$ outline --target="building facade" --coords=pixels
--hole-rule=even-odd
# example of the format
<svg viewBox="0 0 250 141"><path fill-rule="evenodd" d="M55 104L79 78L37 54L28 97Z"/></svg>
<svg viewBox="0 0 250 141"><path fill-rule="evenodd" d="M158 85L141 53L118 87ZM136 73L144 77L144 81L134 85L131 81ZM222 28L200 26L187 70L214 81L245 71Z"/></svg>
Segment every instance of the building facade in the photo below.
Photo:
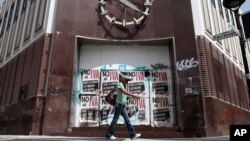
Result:
<svg viewBox="0 0 250 141"><path fill-rule="evenodd" d="M131 92L139 94L142 98L138 101L128 99L127 108L130 118L137 131L142 133L142 137L189 137L227 135L231 124L249 123L250 115L249 99L238 38L234 37L219 41L214 41L212 36L228 30L232 26L236 26L233 13L223 8L220 0L195 1L159 0L137 0L128 4L121 1L97 0L8 0L2 4L0 22L1 31L0 38L0 68L0 134L64 135L81 136L103 136L113 116L113 107L105 102L104 96L117 85L119 72L125 72L133 79L126 88ZM117 136L128 136L120 118Z"/></svg>
<svg viewBox="0 0 250 141"><path fill-rule="evenodd" d="M247 119L249 118L249 95L245 78L244 67L239 40L238 36L227 38L217 41L212 38L216 35L231 30L233 25L233 27L237 28L237 26L234 13L223 7L221 0L208 0L206 1L192 1L193 5L193 11L197 45L199 51L200 69L201 75L203 79L201 84L205 100L204 110L205 109L207 117L206 118L207 135L215 135L228 134L228 129L230 124L235 124L248 123ZM249 61L249 51L246 49L246 57Z"/></svg>

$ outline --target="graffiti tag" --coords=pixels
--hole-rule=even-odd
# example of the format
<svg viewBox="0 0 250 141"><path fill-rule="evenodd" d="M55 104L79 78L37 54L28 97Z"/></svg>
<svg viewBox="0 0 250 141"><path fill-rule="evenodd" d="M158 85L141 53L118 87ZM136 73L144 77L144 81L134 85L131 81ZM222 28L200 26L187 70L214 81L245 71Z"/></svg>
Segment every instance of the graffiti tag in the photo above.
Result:
<svg viewBox="0 0 250 141"><path fill-rule="evenodd" d="M52 95L62 95L60 94L65 95L70 91L66 88L57 87L54 85L50 86L48 89L48 93L50 93Z"/></svg>
<svg viewBox="0 0 250 141"><path fill-rule="evenodd" d="M169 69L169 66L165 65L161 63L162 64L158 63L160 64L158 64L153 65L152 63L151 67L155 70L165 70Z"/></svg>
<svg viewBox="0 0 250 141"><path fill-rule="evenodd" d="M197 67L199 63L197 63L199 62L193 59L195 58L193 58L189 59L183 60L179 62L179 60L176 64L177 70L181 71L186 70L188 69Z"/></svg>
<svg viewBox="0 0 250 141"><path fill-rule="evenodd" d="M52 75L61 76L69 77L70 75L68 72L63 69L56 69L52 71Z"/></svg>

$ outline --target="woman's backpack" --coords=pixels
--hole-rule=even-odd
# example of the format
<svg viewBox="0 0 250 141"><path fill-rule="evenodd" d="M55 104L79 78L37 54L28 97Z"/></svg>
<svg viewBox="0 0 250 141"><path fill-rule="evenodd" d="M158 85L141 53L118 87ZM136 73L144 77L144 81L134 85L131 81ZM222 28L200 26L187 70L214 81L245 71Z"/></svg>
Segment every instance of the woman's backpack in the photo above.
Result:
<svg viewBox="0 0 250 141"><path fill-rule="evenodd" d="M113 90L109 90L111 91L106 95L108 96L105 96L105 101L109 103L111 105L115 105L117 95L113 92L115 92L114 88Z"/></svg>

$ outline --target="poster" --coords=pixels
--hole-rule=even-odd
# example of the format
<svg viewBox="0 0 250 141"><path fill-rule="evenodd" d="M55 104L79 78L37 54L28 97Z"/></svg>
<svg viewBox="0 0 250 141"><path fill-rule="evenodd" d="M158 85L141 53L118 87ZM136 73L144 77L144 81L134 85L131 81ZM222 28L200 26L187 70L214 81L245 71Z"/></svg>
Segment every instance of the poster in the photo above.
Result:
<svg viewBox="0 0 250 141"><path fill-rule="evenodd" d="M158 71L154 71L151 73L152 79L152 87L150 103L151 105L151 118L152 120L151 125L154 127L172 127L174 123L173 108L173 104L172 93L170 88L171 82L170 71L166 70L156 70Z"/></svg>
<svg viewBox="0 0 250 141"><path fill-rule="evenodd" d="M149 102L149 92L148 90L149 84L147 79L145 79L145 72L143 71L129 71L131 72L127 72L129 77L132 78L132 81L129 81L128 84L128 89L127 89L130 93L139 95L141 98L138 100L128 97L127 102L126 109L131 121L134 125L148 125L150 124L150 120L149 109L150 109Z"/></svg>
<svg viewBox="0 0 250 141"><path fill-rule="evenodd" d="M119 73L122 71L126 73L132 80L125 86L127 90L131 93L139 95L141 97L138 101L131 97L127 97L126 110L130 119L131 123L134 125L150 125L154 127L173 127L175 120L174 120L173 97L171 87L172 87L171 76L171 72L169 69L161 70L154 70L150 71L146 70L151 74L147 75L143 70L138 71L134 70L129 67L129 70L125 65L106 65L102 66L92 69L85 69L81 71L81 81L80 85L81 87L79 95L76 97L79 99L78 112L77 117L78 115L79 126L84 126L91 127L96 126L109 125L113 119L114 113L114 106L109 104L105 101L105 97L111 90L115 90L117 85L119 81ZM120 116L117 124L124 124L124 120L122 116Z"/></svg>
<svg viewBox="0 0 250 141"><path fill-rule="evenodd" d="M82 89L81 93L98 94L99 86L99 80L100 74L100 70L96 69L91 69L93 70L87 69L85 69L81 71Z"/></svg>
<svg viewBox="0 0 250 141"><path fill-rule="evenodd" d="M115 106L111 105L105 101L105 97L111 90L115 90L117 85L119 81L119 71L113 70L103 70L105 71L101 71L101 90L100 107L100 125L106 125L110 124L113 118L114 114L114 107ZM116 92L115 93L116 95Z"/></svg>
<svg viewBox="0 0 250 141"><path fill-rule="evenodd" d="M81 85L82 87L80 95L78 97L80 100L80 126L89 126L87 127L98 126L99 124L98 122L99 120L99 81L100 71L96 69L91 70L89 69L85 69L81 71Z"/></svg>
<svg viewBox="0 0 250 141"><path fill-rule="evenodd" d="M98 124L98 110L99 100L99 96L98 96L91 94L81 94L81 98L80 96L81 102L81 119L80 121L82 126L97 126Z"/></svg>

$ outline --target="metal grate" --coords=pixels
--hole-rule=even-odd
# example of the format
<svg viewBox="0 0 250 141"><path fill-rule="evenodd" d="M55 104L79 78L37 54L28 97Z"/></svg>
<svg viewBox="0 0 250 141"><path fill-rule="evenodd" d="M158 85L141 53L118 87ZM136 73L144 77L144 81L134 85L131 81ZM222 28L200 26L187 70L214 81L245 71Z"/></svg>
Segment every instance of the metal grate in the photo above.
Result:
<svg viewBox="0 0 250 141"><path fill-rule="evenodd" d="M0 89L0 106L4 106L4 96L3 89L4 91L4 86L5 82L4 84L6 78L7 68L6 64L5 66L1 68L2 70L2 77L0 81L1 82Z"/></svg>
<svg viewBox="0 0 250 141"><path fill-rule="evenodd" d="M21 85L21 80L23 71L23 67L25 55L25 52L21 52L18 56L17 61L18 59L17 64L17 69L15 81L14 85L13 98L12 103L17 103L18 101L19 93L19 89Z"/></svg>
<svg viewBox="0 0 250 141"><path fill-rule="evenodd" d="M211 96L211 86L209 76L207 57L206 50L206 46L205 48L206 44L204 38L204 37L199 36L197 40L198 57L199 61L200 64L198 65L200 66L199 69L201 70L199 70L202 77L200 78L202 79L201 84L202 89L205 96Z"/></svg>
<svg viewBox="0 0 250 141"><path fill-rule="evenodd" d="M225 89L224 88L225 94L225 101L229 102L230 103L231 103L231 99L230 96L231 98L230 94L231 96L230 89L230 74L229 65L229 61L225 56L224 59L224 67L225 65L223 72L223 73L227 76L223 78L224 83L225 81L224 85Z"/></svg>
<svg viewBox="0 0 250 141"><path fill-rule="evenodd" d="M14 83L16 79L17 70L18 62L17 58L19 57L15 57L12 61L13 65L12 63L13 66L11 72L12 76L11 74L10 82L11 80L10 85L10 90L9 88L10 98L8 102L7 100L7 104L11 104L13 100L13 94L15 86Z"/></svg>
<svg viewBox="0 0 250 141"><path fill-rule="evenodd" d="M16 66L17 66L16 62L12 60L9 64L11 64L11 68L8 70L10 73L9 82L8 86L7 93L6 105L9 105L11 103L12 95L14 84L15 74L16 70Z"/></svg>
<svg viewBox="0 0 250 141"><path fill-rule="evenodd" d="M201 80L202 80L201 84L203 92L205 96L212 96L213 98L217 98L221 100L243 108L245 109L249 109L249 97L247 92L246 83L244 77L244 72L243 72L228 58L218 49L203 36L198 36L197 39L197 47L198 55L200 63L200 68Z"/></svg>
<svg viewBox="0 0 250 141"><path fill-rule="evenodd" d="M38 95L43 95L45 94L45 90L47 75L49 60L50 49L52 44L52 34L45 34L44 42L44 46L42 51L41 62L40 72L39 75L40 75L38 85Z"/></svg>
<svg viewBox="0 0 250 141"><path fill-rule="evenodd" d="M215 74L214 78L215 80L216 87L217 93L217 97L221 99L223 99L223 95L224 91L223 86L222 76L220 64L216 61L215 62L217 63L214 63L213 67Z"/></svg>

